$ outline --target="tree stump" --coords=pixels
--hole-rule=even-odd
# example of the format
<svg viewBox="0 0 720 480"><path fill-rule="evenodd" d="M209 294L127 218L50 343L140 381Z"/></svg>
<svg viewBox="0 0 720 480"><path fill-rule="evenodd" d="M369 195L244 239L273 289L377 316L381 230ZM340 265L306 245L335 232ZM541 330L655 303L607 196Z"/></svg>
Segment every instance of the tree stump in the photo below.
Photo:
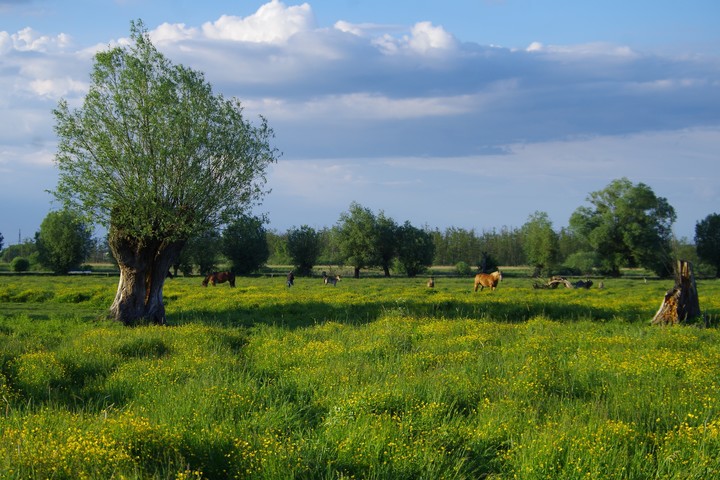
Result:
<svg viewBox="0 0 720 480"><path fill-rule="evenodd" d="M659 309L652 320L651 324L670 325L674 325L680 323L688 323L701 315L696 285L691 263L683 260L678 260L675 270L675 285L673 289L667 291Z"/></svg>

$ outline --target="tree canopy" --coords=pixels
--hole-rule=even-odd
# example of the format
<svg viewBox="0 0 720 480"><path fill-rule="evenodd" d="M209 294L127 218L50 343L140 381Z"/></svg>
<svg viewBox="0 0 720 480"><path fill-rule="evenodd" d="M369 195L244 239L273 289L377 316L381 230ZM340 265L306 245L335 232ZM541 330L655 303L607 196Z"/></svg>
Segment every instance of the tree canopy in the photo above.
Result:
<svg viewBox="0 0 720 480"><path fill-rule="evenodd" d="M588 242L589 246L596 252L602 272L614 276L619 276L621 267L643 266L664 277L672 274L671 250L672 226L676 218L675 211L665 198L656 196L650 187L642 183L634 185L626 177L612 181L605 189L590 194L588 200L592 206L581 206L570 217L570 227Z"/></svg>
<svg viewBox="0 0 720 480"><path fill-rule="evenodd" d="M51 269L54 273L64 274L74 268L78 268L85 259L90 249L92 238L92 232L77 214L68 210L51 211L44 219L36 236L36 243L40 263L44 266Z"/></svg>
<svg viewBox="0 0 720 480"><path fill-rule="evenodd" d="M697 253L700 259L714 267L716 277L720 277L720 215L714 213L709 215L704 219L696 223L695 232L695 238Z"/></svg>
<svg viewBox="0 0 720 480"><path fill-rule="evenodd" d="M96 53L89 90L80 109L71 109L64 99L54 111L59 142L55 159L60 174L55 196L64 203L86 213L92 221L108 226L110 247L121 269L120 286L111 310L116 319L130 324L143 317L163 324L162 286L169 266L176 261L185 242L193 236L231 222L263 197L266 167L276 160L276 151L269 143L274 134L262 117L256 126L245 120L240 102L214 93L201 72L171 62L154 47L142 22L131 22L131 43Z"/></svg>
<svg viewBox="0 0 720 480"><path fill-rule="evenodd" d="M301 227L290 229L287 234L287 250L297 274L306 276L310 274L319 257L321 247L319 234L313 228L303 224Z"/></svg>
<svg viewBox="0 0 720 480"><path fill-rule="evenodd" d="M360 269L373 266L378 263L377 246L377 231L375 227L376 221L375 216L372 211L356 202L352 202L348 211L341 214L337 227L338 237L341 254L347 263L354 267L354 277L359 278Z"/></svg>
<svg viewBox="0 0 720 480"><path fill-rule="evenodd" d="M525 238L523 244L524 249L528 263L535 269L535 275L547 275L551 273L552 269L558 261L558 234L553 230L551 220L546 212L537 211L529 217L522 229Z"/></svg>
<svg viewBox="0 0 720 480"><path fill-rule="evenodd" d="M222 235L222 249L225 256L232 264L231 270L237 274L247 274L259 270L267 261L270 254L266 236L266 231L263 225L263 219L252 216L243 215L227 226Z"/></svg>

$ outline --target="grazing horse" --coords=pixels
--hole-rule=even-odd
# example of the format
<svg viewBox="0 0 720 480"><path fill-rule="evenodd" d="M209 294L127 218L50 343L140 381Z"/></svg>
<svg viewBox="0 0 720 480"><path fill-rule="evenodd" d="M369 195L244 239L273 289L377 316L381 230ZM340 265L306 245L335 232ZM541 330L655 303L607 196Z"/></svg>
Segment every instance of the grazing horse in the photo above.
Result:
<svg viewBox="0 0 720 480"><path fill-rule="evenodd" d="M202 285L206 287L209 282L212 286L216 286L217 283L229 282L230 287L235 287L235 274L227 271L221 272L214 272L209 275L203 280Z"/></svg>
<svg viewBox="0 0 720 480"><path fill-rule="evenodd" d="M329 276L324 272L323 273L323 281L325 285L331 284L336 287L338 281L342 280L341 279L340 275L336 275L331 277Z"/></svg>
<svg viewBox="0 0 720 480"><path fill-rule="evenodd" d="M497 271L490 274L480 273L475 276L474 287L474 291L477 292L479 286L481 291L484 287L488 287L492 290L496 289L498 282L502 280L502 272L498 269Z"/></svg>

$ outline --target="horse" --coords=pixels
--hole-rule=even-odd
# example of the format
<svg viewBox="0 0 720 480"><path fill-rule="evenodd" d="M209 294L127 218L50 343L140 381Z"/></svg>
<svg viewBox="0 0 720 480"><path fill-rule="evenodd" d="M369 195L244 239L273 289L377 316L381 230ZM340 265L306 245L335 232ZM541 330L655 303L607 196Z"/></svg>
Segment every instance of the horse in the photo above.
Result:
<svg viewBox="0 0 720 480"><path fill-rule="evenodd" d="M498 282L502 280L502 272L498 269L497 271L490 274L480 273L475 276L474 287L474 291L477 292L479 286L481 291L485 287L489 287L493 291L496 289Z"/></svg>
<svg viewBox="0 0 720 480"><path fill-rule="evenodd" d="M340 275L336 275L331 277L329 276L324 272L323 273L323 279L324 285L333 284L331 285L336 286L337 282L341 280L341 279Z"/></svg>
<svg viewBox="0 0 720 480"><path fill-rule="evenodd" d="M221 272L214 272L210 274L203 280L202 285L206 287L209 282L212 286L216 286L217 283L229 282L230 287L235 287L235 274L231 272L227 271Z"/></svg>

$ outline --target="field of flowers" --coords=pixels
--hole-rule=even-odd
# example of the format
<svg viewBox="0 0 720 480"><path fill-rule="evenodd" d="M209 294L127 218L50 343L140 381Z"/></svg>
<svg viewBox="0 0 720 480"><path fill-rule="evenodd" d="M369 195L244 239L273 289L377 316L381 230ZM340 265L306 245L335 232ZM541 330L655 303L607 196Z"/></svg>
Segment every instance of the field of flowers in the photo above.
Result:
<svg viewBox="0 0 720 480"><path fill-rule="evenodd" d="M426 289L424 279L344 278L334 288L317 279L300 278L288 289L282 277L239 278L234 290L226 285L203 288L198 277L168 279L164 292L170 326L125 328L104 318L116 290L116 277L28 277L0 276L0 477L14 479L176 479L223 478L274 479L417 478L570 479L593 478L717 478L720 474L720 333L716 328L649 326L650 321L671 281L605 280L603 290L534 290L528 278L505 278L496 292L472 292L472 278L438 278L435 289ZM720 281L698 281L701 307L713 324L720 314Z"/></svg>

